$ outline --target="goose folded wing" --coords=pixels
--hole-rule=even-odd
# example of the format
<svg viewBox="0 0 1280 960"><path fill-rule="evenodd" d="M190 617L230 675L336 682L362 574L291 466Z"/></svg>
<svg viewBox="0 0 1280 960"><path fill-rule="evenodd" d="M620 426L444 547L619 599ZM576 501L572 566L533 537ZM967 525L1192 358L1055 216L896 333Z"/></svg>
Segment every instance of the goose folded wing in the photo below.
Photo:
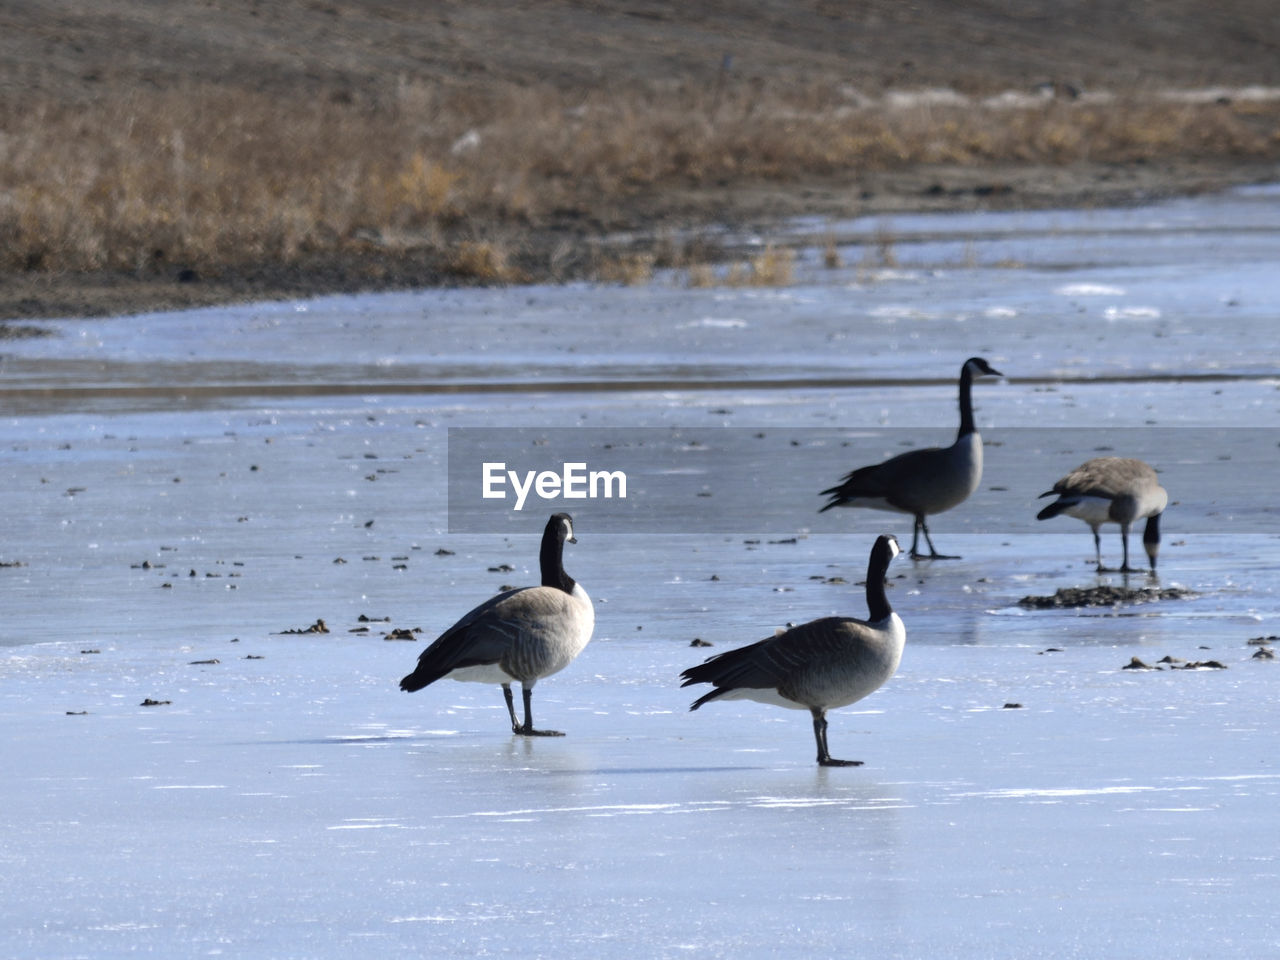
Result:
<svg viewBox="0 0 1280 960"><path fill-rule="evenodd" d="M1098 497L1112 499L1132 492L1143 485L1156 483L1156 475L1150 466L1140 460L1125 458L1103 458L1085 463L1057 482L1051 493Z"/></svg>
<svg viewBox="0 0 1280 960"><path fill-rule="evenodd" d="M533 588L520 588L499 594L473 609L437 638L419 657L419 669L442 676L453 670L465 667L498 663L504 656L521 627L520 619L511 615L511 601Z"/></svg>
<svg viewBox="0 0 1280 960"><path fill-rule="evenodd" d="M838 639L826 620L818 620L741 648L711 657L704 663L682 672L683 687L695 683L708 682L721 689L763 689L779 687L801 670L835 651L838 646ZM839 618L827 618L834 622L844 622Z"/></svg>
<svg viewBox="0 0 1280 960"><path fill-rule="evenodd" d="M847 474L839 485L823 491L821 495L886 497L895 492L903 476L918 473L924 473L936 468L935 456L940 449L931 447L904 452L885 461L856 469Z"/></svg>

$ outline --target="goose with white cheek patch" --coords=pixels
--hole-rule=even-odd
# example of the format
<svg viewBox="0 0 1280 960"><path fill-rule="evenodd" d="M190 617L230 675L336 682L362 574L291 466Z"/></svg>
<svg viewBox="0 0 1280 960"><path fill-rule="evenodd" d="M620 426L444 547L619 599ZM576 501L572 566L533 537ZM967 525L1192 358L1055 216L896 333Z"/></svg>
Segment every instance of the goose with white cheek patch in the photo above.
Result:
<svg viewBox="0 0 1280 960"><path fill-rule="evenodd" d="M808 709L812 717L819 766L856 766L862 762L832 758L828 748L826 711L859 701L879 688L895 673L900 662L906 638L905 626L886 600L885 575L890 561L901 552L895 537L884 534L877 539L870 554L865 588L868 607L868 620L832 616L814 620L742 648L720 654L682 672L683 686L710 682L715 688L691 703L691 711L715 699L747 699L794 709Z"/></svg>
<svg viewBox="0 0 1280 960"><path fill-rule="evenodd" d="M1098 572L1107 572L1101 561L1099 527L1104 523L1119 523L1124 555L1120 572L1134 572L1129 563L1128 537L1131 525L1141 519L1146 519L1143 537L1143 546L1148 556L1151 573L1155 572L1160 541L1160 517L1168 502L1167 492L1160 484L1155 470L1142 460L1130 458L1104 457L1089 460L1061 479L1040 497L1055 495L1059 498L1036 514L1039 521L1063 514L1077 518L1089 525L1093 534Z"/></svg>
<svg viewBox="0 0 1280 960"><path fill-rule="evenodd" d="M961 369L959 381L960 426L955 443L945 448L934 447L908 451L880 463L853 470L838 485L822 491L821 495L832 497L818 512L838 507L859 507L911 514L915 518L910 556L914 559L959 559L937 552L930 537L925 517L949 510L966 500L977 488L981 479L983 464L982 440L974 421L971 398L971 386L975 377L1004 376L981 357L966 360ZM921 531L929 548L928 556L919 552L918 542Z"/></svg>
<svg viewBox="0 0 1280 960"><path fill-rule="evenodd" d="M444 677L461 681L501 684L514 735L525 736L563 736L559 731L534 729L531 708L531 693L536 682L565 668L582 652L593 634L594 609L586 590L566 573L562 563L564 542L576 543L571 517L563 512L552 515L545 528L540 548L541 585L508 590L477 606L437 638L420 656L416 668L399 682L401 690L414 692ZM511 686L516 680L522 685L523 723L517 720Z"/></svg>

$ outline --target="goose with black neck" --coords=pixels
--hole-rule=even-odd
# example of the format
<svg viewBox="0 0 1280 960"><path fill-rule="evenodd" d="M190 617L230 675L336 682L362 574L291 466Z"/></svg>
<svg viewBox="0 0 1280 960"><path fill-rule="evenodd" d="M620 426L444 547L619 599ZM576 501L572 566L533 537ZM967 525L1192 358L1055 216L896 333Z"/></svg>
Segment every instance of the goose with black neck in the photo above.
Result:
<svg viewBox="0 0 1280 960"><path fill-rule="evenodd" d="M560 731L535 729L532 718L531 697L536 681L561 671L579 655L590 640L594 625L594 608L586 591L563 568L563 543L576 543L571 516L563 512L551 515L544 530L540 549L541 585L505 591L472 609L441 635L420 656L416 668L399 682L401 690L415 692L444 677L461 681L501 684L514 735L526 736L563 736ZM517 680L522 685L523 721L517 720L511 684Z"/></svg>
<svg viewBox="0 0 1280 960"><path fill-rule="evenodd" d="M693 702L690 709L695 710L713 700L747 699L793 709L810 710L817 750L817 763L821 766L857 766L861 761L839 760L829 755L826 711L856 703L883 685L898 669L907 635L902 621L890 605L885 591L885 575L891 560L901 552L895 537L881 534L870 552L865 589L869 618L827 617L813 620L747 646L720 654L682 672L682 686L709 682L714 688Z"/></svg>
<svg viewBox="0 0 1280 960"><path fill-rule="evenodd" d="M914 559L960 559L954 556L938 553L931 539L926 518L953 508L967 499L977 488L981 480L983 465L982 439L976 427L971 400L972 383L976 378L1004 376L981 357L972 357L962 365L959 380L960 425L955 442L947 447L933 447L905 452L880 463L859 468L846 475L840 484L821 492L831 498L818 512L838 507L858 507L910 514L914 521L910 556ZM919 552L919 537L923 533L929 554Z"/></svg>

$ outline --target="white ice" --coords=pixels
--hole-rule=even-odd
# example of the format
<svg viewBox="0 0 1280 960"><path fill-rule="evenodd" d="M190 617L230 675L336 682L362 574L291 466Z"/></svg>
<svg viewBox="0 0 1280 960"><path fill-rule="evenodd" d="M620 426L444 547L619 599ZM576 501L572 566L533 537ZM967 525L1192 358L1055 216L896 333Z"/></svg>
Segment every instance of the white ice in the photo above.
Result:
<svg viewBox="0 0 1280 960"><path fill-rule="evenodd" d="M60 337L5 344L0 370L0 564L0 651L0 719L6 732L0 806L0 956L485 957L1263 957L1279 953L1275 663L1255 659L1248 638L1279 633L1280 533L1270 512L1280 408L1273 334L1280 193L1261 189L1137 210L897 219L899 261L911 275L879 282L803 264L798 286L771 292L684 289L670 277L647 287L418 292L53 324ZM756 426L778 441L760 475L805 502L795 538L759 534L744 515L741 534L602 535L579 510L565 564L596 599L597 637L574 664L535 689L538 722L568 732L562 740L513 739L498 689L443 681L411 696L395 689L428 639L500 586L536 580L536 535L447 534L444 431L449 425ZM980 494L930 525L950 563L894 562L889 596L909 631L900 672L872 697L831 715L831 751L864 767L818 769L807 716L752 703L713 703L691 715L677 674L703 657L818 615L866 613L858 583L875 533L910 535L909 518L852 511L816 515L817 495L863 448L791 448L787 430L837 425L883 443L882 426L955 433L955 371L970 354L985 355L1011 379L974 388L988 462ZM1026 611L1019 597L1098 583L1088 528L1065 517L1030 533L997 526L1006 513L1034 516L1036 492L1093 452L1088 436L1104 427L1188 439L1161 467L1171 493L1158 585L1188 587L1195 596L1109 610ZM1225 663L1225 669L1124 671L1132 656L1154 665L1163 656ZM1160 316L1108 321L1107 309L1154 308ZM382 640L391 627L422 630L415 642ZM1103 559L1118 556L1118 533L1104 531ZM322 618L331 632L287 635Z"/></svg>

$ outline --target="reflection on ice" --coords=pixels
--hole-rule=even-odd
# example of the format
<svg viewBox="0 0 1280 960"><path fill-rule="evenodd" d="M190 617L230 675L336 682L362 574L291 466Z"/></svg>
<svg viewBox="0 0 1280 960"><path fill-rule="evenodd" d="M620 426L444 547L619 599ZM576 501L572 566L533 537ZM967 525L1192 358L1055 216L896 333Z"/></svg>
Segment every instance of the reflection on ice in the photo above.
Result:
<svg viewBox="0 0 1280 960"><path fill-rule="evenodd" d="M1112 285L1093 283L1072 283L1057 287L1052 291L1057 296L1078 297L1105 296L1116 297L1126 295L1126 291L1122 288Z"/></svg>
<svg viewBox="0 0 1280 960"><path fill-rule="evenodd" d="M1065 798L1103 796L1122 794L1198 790L1203 788L1192 786L1160 787L1132 785L1116 785L1103 787L1083 788L1006 788L985 792L961 793L956 796L990 799L1033 799L1049 801Z"/></svg>

